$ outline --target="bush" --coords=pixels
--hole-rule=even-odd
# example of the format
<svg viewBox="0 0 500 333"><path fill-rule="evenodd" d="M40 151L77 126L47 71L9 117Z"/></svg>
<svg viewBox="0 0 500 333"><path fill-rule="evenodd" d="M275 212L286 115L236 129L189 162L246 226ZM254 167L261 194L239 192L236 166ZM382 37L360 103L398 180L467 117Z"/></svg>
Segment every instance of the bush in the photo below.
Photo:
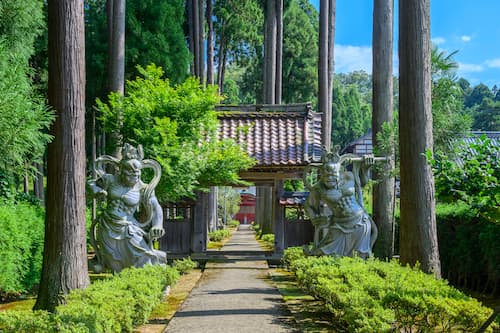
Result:
<svg viewBox="0 0 500 333"><path fill-rule="evenodd" d="M332 315L332 323L351 332L418 331L431 331L438 329L445 331L459 330L468 332L477 330L488 317L492 310L483 306L476 300L465 295L447 284L446 280L436 280L433 276L423 273L417 268L401 267L397 261L385 262L374 260L364 261L358 258L313 257L292 259L292 254L297 254L296 249L288 257L290 268L295 274L300 285L315 297L325 302L325 307Z"/></svg>
<svg viewBox="0 0 500 333"><path fill-rule="evenodd" d="M102 332L132 332L133 327L146 322L152 309L161 301L165 286L174 284L179 277L179 273L174 269L168 266L155 265L142 268L131 268L124 270L119 274L109 279L97 281L86 289L72 291L66 298L66 303L57 307L54 315L38 311L34 312L26 311L22 312L14 311L8 311L0 314L0 331L5 332Z"/></svg>
<svg viewBox="0 0 500 333"><path fill-rule="evenodd" d="M17 294L31 290L33 286L39 283L41 272L44 236L44 214L43 209L37 206L26 203L18 203L2 202L0 205L0 265L2 272L0 275L0 295L8 296Z"/></svg>
<svg viewBox="0 0 500 333"><path fill-rule="evenodd" d="M210 232L209 233L209 240L215 242L219 242L225 239L230 237L230 231L226 229L220 229L222 230L218 230Z"/></svg>
<svg viewBox="0 0 500 333"><path fill-rule="evenodd" d="M500 225L488 221L477 216L471 208L466 203L437 205L437 221L438 239L440 247L440 257L443 275L454 285L471 289L483 293L494 293L498 294L500 290L494 288L500 284L500 242Z"/></svg>
<svg viewBox="0 0 500 333"><path fill-rule="evenodd" d="M182 275L187 273L197 267L197 262L196 262L190 259L192 258L186 257L188 258L178 259L174 260L174 264L173 265L176 270Z"/></svg>
<svg viewBox="0 0 500 333"><path fill-rule="evenodd" d="M290 247L286 249L285 248L284 254L282 258L282 261L285 266L285 267L290 268L291 264L297 260L305 258L305 254L303 248L301 247Z"/></svg>
<svg viewBox="0 0 500 333"><path fill-rule="evenodd" d="M240 224L241 223L237 220L232 220L228 222L227 225L228 227L237 228Z"/></svg>
<svg viewBox="0 0 500 333"><path fill-rule="evenodd" d="M274 234L264 234L261 236L261 240L263 241L271 244L274 245L275 238Z"/></svg>

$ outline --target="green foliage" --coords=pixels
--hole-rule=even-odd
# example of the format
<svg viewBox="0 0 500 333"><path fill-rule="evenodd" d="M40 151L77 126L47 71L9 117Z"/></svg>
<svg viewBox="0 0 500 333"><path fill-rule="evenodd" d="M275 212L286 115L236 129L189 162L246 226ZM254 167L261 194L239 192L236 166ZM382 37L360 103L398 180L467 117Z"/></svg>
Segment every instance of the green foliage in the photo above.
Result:
<svg viewBox="0 0 500 333"><path fill-rule="evenodd" d="M488 131L500 131L500 101L493 101L490 99L484 99L482 103L472 108L472 113L474 122L472 127L477 130ZM499 97L500 95L498 92L497 94Z"/></svg>
<svg viewBox="0 0 500 333"><path fill-rule="evenodd" d="M461 201L465 203L478 215L490 221L498 223L500 219L500 147L493 144L490 140L483 136L468 144L463 143L458 146L456 154L452 156L442 154L438 154L433 158L429 152L427 157L431 162L434 171L435 179L435 186L438 199L447 202Z"/></svg>
<svg viewBox="0 0 500 333"><path fill-rule="evenodd" d="M214 86L203 88L195 78L188 78L184 83L172 86L168 79L163 79L163 69L150 64L146 69L138 67L141 76L132 81L127 81L126 96L112 93L109 97L109 105L97 101L107 132L120 131L125 142L143 145L146 157L158 160L162 167L162 178L156 190L156 194L160 201L175 201L180 198L194 195L193 191L207 185L217 185L227 182L239 183L238 171L248 168L253 162L234 141L219 141L215 138L217 121L214 106L221 100ZM119 130L118 109L122 114L122 126Z"/></svg>
<svg viewBox="0 0 500 333"><path fill-rule="evenodd" d="M451 140L464 136L467 131L471 128L472 120L470 116L463 111L463 104L462 91L455 79L448 77L442 77L433 81L432 94L433 130L434 150L447 151Z"/></svg>
<svg viewBox="0 0 500 333"><path fill-rule="evenodd" d="M298 254L295 260L291 259L290 266L303 288L317 298L325 301L325 307L332 315L331 321L336 328L352 332L382 332L393 331L416 332L440 330L448 332L454 330L472 331L477 330L490 314L490 310L474 299L449 286L445 280L437 280L432 276L424 273L417 268L403 267L396 261L384 262L373 259L364 261L358 258L309 257L303 258Z"/></svg>
<svg viewBox="0 0 500 333"><path fill-rule="evenodd" d="M454 285L474 290L483 294L498 293L495 287L500 283L500 245L498 241L500 237L500 225L492 223L476 217L474 212L466 203L460 202L459 203L439 204L436 207L438 238L440 249L440 258L443 275Z"/></svg>
<svg viewBox="0 0 500 333"><path fill-rule="evenodd" d="M315 105L317 92L318 22L318 12L307 0L293 0L284 2L283 29L283 85L282 98L284 103L299 103L310 101ZM242 103L261 103L263 96L263 52L262 41L256 39L245 48L252 51L238 58L238 66L231 66L227 72L239 71L238 75L232 78L239 87L239 93L238 100ZM261 12L258 19L248 15L251 26L259 29L263 26L262 19L262 8L259 8ZM262 7L265 2L259 1ZM244 28L237 27L241 30L248 30Z"/></svg>
<svg viewBox="0 0 500 333"><path fill-rule="evenodd" d="M0 295L7 296L29 291L39 282L41 273L44 231L44 212L40 207L25 203L20 203L2 202L0 205L0 265L1 269L0 280Z"/></svg>
<svg viewBox="0 0 500 333"><path fill-rule="evenodd" d="M104 98L108 87L108 35L106 11L106 0L86 0L84 9L85 11L85 31L86 63L86 105L93 105L96 98ZM126 46L128 45L128 40Z"/></svg>
<svg viewBox="0 0 500 333"><path fill-rule="evenodd" d="M29 0L21 2L13 0L5 0L0 3L0 92L0 140L2 144L0 148L0 170L4 173L13 175L22 176L28 171L33 171L30 167L31 163L38 160L43 153L50 136L44 133L49 126L53 119L53 115L49 112L42 98L35 95L32 80L34 73L29 66L29 60L34 52L34 40L41 30L43 24L42 1Z"/></svg>
<svg viewBox="0 0 500 333"><path fill-rule="evenodd" d="M364 101L360 94L356 85L352 85L342 86L339 81L334 80L333 97L333 110L332 121L335 125L332 130L332 142L336 145L343 147L354 140L365 134L371 126L371 108L369 104Z"/></svg>
<svg viewBox="0 0 500 333"><path fill-rule="evenodd" d="M237 220L232 220L228 222L227 221L227 226L233 228L237 228L240 224L241 223Z"/></svg>
<svg viewBox="0 0 500 333"><path fill-rule="evenodd" d="M292 0L284 13L283 22L283 87L282 98L284 103L297 103L309 101L316 104L318 87L317 83L318 77L317 65L318 53L318 34L319 24L318 13L314 7L308 1L300 0Z"/></svg>
<svg viewBox="0 0 500 333"><path fill-rule="evenodd" d="M193 261L190 257L186 257L188 258L178 259L174 260L173 266L181 275L185 274L189 272L197 267L197 262Z"/></svg>
<svg viewBox="0 0 500 333"><path fill-rule="evenodd" d="M290 268L291 264L297 260L305 258L304 248L300 247L290 247L286 249L285 250L282 259L282 261L285 266L285 267Z"/></svg>
<svg viewBox="0 0 500 333"><path fill-rule="evenodd" d="M262 235L261 235L260 239L265 242L270 243L272 245L274 245L275 238L274 234L264 234Z"/></svg>
<svg viewBox="0 0 500 333"><path fill-rule="evenodd" d="M185 20L185 4L183 0L136 0L127 2L126 25L126 71L128 79L133 77L137 74L136 65L144 67L153 62L164 69L167 77L174 83L182 83L188 75L188 68L190 57L185 38L183 28Z"/></svg>
<svg viewBox="0 0 500 333"><path fill-rule="evenodd" d="M208 237L209 235L209 240L213 242L219 242L230 237L231 235L229 230L227 229L222 229L218 230L209 232Z"/></svg>
<svg viewBox="0 0 500 333"><path fill-rule="evenodd" d="M173 284L178 280L179 274L176 270L168 266L155 265L138 269L130 268L109 279L95 282L85 290L74 290L66 298L66 304L61 305L56 308L56 313L52 315L42 311L30 312L24 312L8 311L0 314L0 329L4 332L88 332L96 333L132 332L134 326L137 326L146 322L151 311L161 300L165 286Z"/></svg>
<svg viewBox="0 0 500 333"><path fill-rule="evenodd" d="M217 193L218 211L217 213L219 217L221 217L224 222L231 221L232 217L240 210L241 197L239 192L231 187L223 186L225 187L219 187Z"/></svg>

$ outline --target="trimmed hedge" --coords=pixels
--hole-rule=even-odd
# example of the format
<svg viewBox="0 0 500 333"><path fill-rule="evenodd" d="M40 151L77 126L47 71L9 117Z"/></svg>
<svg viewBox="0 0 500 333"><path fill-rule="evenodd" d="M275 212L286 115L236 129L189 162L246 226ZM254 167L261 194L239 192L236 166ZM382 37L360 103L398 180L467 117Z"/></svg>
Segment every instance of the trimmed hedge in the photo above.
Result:
<svg viewBox="0 0 500 333"><path fill-rule="evenodd" d="M443 275L454 285L471 289L486 294L500 295L500 241L500 224L496 224L476 216L471 208L465 204L439 204L437 208L437 222L438 238L440 249L440 257Z"/></svg>
<svg viewBox="0 0 500 333"><path fill-rule="evenodd" d="M326 256L320 257L306 257L295 248L285 250L284 261L295 274L300 285L313 296L324 301L325 309L331 313L332 324L337 328L351 332L389 332L393 331L416 332L437 330L446 332L454 330L471 332L478 329L491 313L490 309L481 305L478 301L449 286L445 280L437 280L432 276L424 273L417 268L403 267L396 261L384 262L374 259L364 260L350 257L335 258Z"/></svg>
<svg viewBox="0 0 500 333"><path fill-rule="evenodd" d="M230 231L227 229L221 229L215 231L209 232L209 240L215 242L219 242L225 239L230 237Z"/></svg>
<svg viewBox="0 0 500 333"><path fill-rule="evenodd" d="M8 297L17 295L24 292L29 291L39 282L41 271L44 236L44 210L38 206L23 202L20 203L0 202L0 296Z"/></svg>
<svg viewBox="0 0 500 333"><path fill-rule="evenodd" d="M156 265L142 268L130 268L109 279L97 281L84 290L74 290L66 298L66 303L57 307L55 314L50 314L44 311L6 311L0 313L0 332L40 333L79 332L103 333L122 332L132 332L133 328L146 322L153 308L161 301L165 287L174 284L179 277L178 271L172 267Z"/></svg>

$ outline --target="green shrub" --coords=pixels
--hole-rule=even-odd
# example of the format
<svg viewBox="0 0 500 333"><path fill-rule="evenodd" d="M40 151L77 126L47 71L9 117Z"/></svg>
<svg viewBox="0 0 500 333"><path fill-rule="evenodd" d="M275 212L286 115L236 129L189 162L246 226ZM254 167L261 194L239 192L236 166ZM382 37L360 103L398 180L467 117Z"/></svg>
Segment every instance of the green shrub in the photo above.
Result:
<svg viewBox="0 0 500 333"><path fill-rule="evenodd" d="M285 267L289 268L291 265L291 263L297 261L297 260L305 258L305 254L303 248L301 247L290 247L286 249L285 249L283 254L282 261Z"/></svg>
<svg viewBox="0 0 500 333"><path fill-rule="evenodd" d="M63 323L58 317L45 311L34 311L24 310L22 311L6 311L0 312L0 332L9 333L87 333L91 332L83 323L73 324Z"/></svg>
<svg viewBox="0 0 500 333"><path fill-rule="evenodd" d="M230 237L230 231L226 229L220 229L222 230L218 230L210 232L209 233L209 240L215 242L219 242L225 239Z"/></svg>
<svg viewBox="0 0 500 333"><path fill-rule="evenodd" d="M417 331L433 331L437 329L444 331L460 330L469 332L477 330L488 317L491 310L483 306L476 300L449 286L445 280L437 280L432 276L424 273L417 268L402 267L397 261L385 262L370 259L366 261L356 258L310 257L304 258L297 254L296 259L292 259L293 252L286 258L290 263L290 268L295 274L300 285L315 297L325 302L325 307L332 315L332 323L342 329L352 332Z"/></svg>
<svg viewBox="0 0 500 333"><path fill-rule="evenodd" d="M155 265L142 268L128 268L112 278L97 281L86 289L72 291L66 298L66 304L61 305L56 308L56 314L52 315L44 312L25 312L7 311L0 314L0 332L25 332L21 328L28 332L90 332L95 333L132 332L134 326L137 326L146 322L152 310L162 299L165 286L173 284L177 281L179 274L176 270L168 266Z"/></svg>
<svg viewBox="0 0 500 333"><path fill-rule="evenodd" d="M261 236L261 240L271 244L274 245L275 238L274 234L264 234Z"/></svg>
<svg viewBox="0 0 500 333"><path fill-rule="evenodd" d="M42 208L28 203L18 203L2 202L0 205L0 265L1 269L0 280L0 294L7 294L7 296L24 292L31 290L35 284L39 282L41 271L43 246L44 232L44 213Z"/></svg>
<svg viewBox="0 0 500 333"><path fill-rule="evenodd" d="M485 294L495 292L495 286L500 283L500 242L500 225L486 220L476 216L473 210L466 203L440 204L436 206L438 237L440 248L440 257L443 275L454 285L471 289Z"/></svg>
<svg viewBox="0 0 500 333"><path fill-rule="evenodd" d="M232 220L228 222L227 225L229 227L235 228L239 226L240 224L241 223L237 220Z"/></svg>
<svg viewBox="0 0 500 333"><path fill-rule="evenodd" d="M174 260L174 264L173 265L176 270L182 275L187 273L197 267L197 262L193 261L190 257L186 257L188 258L178 259Z"/></svg>

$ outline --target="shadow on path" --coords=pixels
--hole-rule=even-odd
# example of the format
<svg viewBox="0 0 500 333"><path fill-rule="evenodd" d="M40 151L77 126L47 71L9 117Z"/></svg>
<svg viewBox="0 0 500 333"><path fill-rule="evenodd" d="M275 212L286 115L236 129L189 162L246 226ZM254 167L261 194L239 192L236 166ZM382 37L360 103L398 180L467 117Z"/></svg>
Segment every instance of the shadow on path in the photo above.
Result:
<svg viewBox="0 0 500 333"><path fill-rule="evenodd" d="M268 266L263 254L262 259L252 260L222 260L218 262L208 262L200 280L180 309L171 320L165 331L169 333L246 332L252 333L261 332L271 333L288 332L298 332L292 327L293 319L287 310L277 289L272 286L269 280ZM240 226L223 248L221 252L227 249L242 254L251 252L262 253L262 250L255 239L254 232L247 226Z"/></svg>

